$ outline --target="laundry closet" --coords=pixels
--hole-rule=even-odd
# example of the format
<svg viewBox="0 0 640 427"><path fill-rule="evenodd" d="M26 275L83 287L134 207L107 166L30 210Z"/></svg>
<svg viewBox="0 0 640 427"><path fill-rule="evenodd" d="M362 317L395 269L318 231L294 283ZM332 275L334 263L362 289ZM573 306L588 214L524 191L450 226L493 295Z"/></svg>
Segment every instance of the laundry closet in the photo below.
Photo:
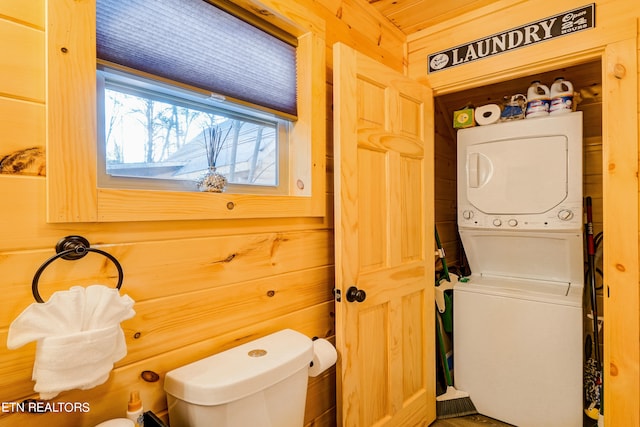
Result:
<svg viewBox="0 0 640 427"><path fill-rule="evenodd" d="M470 392L480 412L517 425L525 425L533 419L546 425L582 425L582 364L593 355L592 337L593 325L584 314L591 312L588 283L584 280L586 263L583 198L589 197L595 206L594 233L598 235L597 260L602 260L602 110L600 60L446 95L436 98L435 142L435 223L447 248L447 262L466 280L454 286L454 369L457 387ZM577 113L551 115L546 118L529 117L503 121L473 129L454 129L455 111L470 107L477 113L489 104L508 105L509 100L526 97L526 88L535 80L550 85L558 76L574 83L573 90ZM538 410L520 403L535 400L546 410L536 416ZM602 312L601 289L598 294L600 316ZM598 286L602 284L602 275L596 278ZM503 116L510 108L503 106Z"/></svg>
<svg viewBox="0 0 640 427"><path fill-rule="evenodd" d="M456 259L459 246L456 239L456 175L453 112L470 103L479 106L502 101L503 96L524 93L534 79L550 85L559 75L571 81L583 98L579 108L584 114L584 176L583 195L592 197L595 232L604 232L602 270L605 280L604 292L600 295L605 320L603 326L603 361L605 420L606 426L639 425L638 396L640 385L638 373L638 276L636 267L638 256L638 152L637 17L637 3L621 1L595 3L595 27L580 32L544 40L509 51L483 56L465 53L465 46L481 47L479 43L519 29L518 25L528 25L585 4L577 2L546 2L519 2L456 18L408 37L408 75L432 88L434 93L435 123L435 220L447 251L447 261ZM599 97L591 86L600 82L603 86ZM460 58L473 60L460 62Z"/></svg>

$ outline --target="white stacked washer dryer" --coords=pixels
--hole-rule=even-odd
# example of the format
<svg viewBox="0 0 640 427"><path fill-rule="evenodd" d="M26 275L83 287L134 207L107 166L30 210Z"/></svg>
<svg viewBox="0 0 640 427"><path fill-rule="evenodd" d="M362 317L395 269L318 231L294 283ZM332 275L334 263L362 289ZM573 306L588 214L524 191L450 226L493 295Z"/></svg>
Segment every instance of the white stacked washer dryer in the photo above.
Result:
<svg viewBox="0 0 640 427"><path fill-rule="evenodd" d="M582 192L582 112L558 115L458 130L458 219L459 231L472 273L466 280L454 286L454 372L456 388L466 391L480 413L521 427L582 427L583 417L582 295L584 282Z"/></svg>

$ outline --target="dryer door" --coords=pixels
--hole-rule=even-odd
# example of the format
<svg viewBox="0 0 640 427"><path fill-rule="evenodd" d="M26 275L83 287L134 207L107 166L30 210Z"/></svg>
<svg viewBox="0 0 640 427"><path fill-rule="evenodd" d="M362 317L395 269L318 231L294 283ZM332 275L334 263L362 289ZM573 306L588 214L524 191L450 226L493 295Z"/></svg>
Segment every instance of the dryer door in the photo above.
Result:
<svg viewBox="0 0 640 427"><path fill-rule="evenodd" d="M546 212L557 206L566 199L568 191L568 139L562 135L526 138L517 138L473 144L466 147L466 193L468 201L479 210L487 214L538 214Z"/></svg>

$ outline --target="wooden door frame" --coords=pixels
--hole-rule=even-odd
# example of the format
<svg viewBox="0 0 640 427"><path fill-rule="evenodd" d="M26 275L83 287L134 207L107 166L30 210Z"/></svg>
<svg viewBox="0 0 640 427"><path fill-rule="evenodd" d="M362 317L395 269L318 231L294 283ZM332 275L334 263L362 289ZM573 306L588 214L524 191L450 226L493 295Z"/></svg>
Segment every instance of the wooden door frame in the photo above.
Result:
<svg viewBox="0 0 640 427"><path fill-rule="evenodd" d="M488 74L469 81L441 81L439 85L433 85L434 96L480 87L488 84L598 60L602 62L603 106L602 116L603 124L603 215L604 247L604 274L606 286L604 293L604 314L606 319L604 327L604 378L605 426L610 427L621 425L640 425L640 324L639 262L638 151L638 51L636 31L623 40L572 54L548 58L542 62L522 64L502 72Z"/></svg>

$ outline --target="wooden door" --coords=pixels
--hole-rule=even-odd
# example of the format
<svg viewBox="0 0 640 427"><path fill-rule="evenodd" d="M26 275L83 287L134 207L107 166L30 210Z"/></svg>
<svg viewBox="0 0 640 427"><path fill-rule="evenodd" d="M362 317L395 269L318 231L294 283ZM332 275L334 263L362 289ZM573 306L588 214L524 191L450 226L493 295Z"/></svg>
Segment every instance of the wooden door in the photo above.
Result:
<svg viewBox="0 0 640 427"><path fill-rule="evenodd" d="M336 282L336 341L339 357L337 376L338 402L338 425L348 427L429 425L435 418L434 277L433 168L433 97L430 89L339 43L334 46L334 135Z"/></svg>

